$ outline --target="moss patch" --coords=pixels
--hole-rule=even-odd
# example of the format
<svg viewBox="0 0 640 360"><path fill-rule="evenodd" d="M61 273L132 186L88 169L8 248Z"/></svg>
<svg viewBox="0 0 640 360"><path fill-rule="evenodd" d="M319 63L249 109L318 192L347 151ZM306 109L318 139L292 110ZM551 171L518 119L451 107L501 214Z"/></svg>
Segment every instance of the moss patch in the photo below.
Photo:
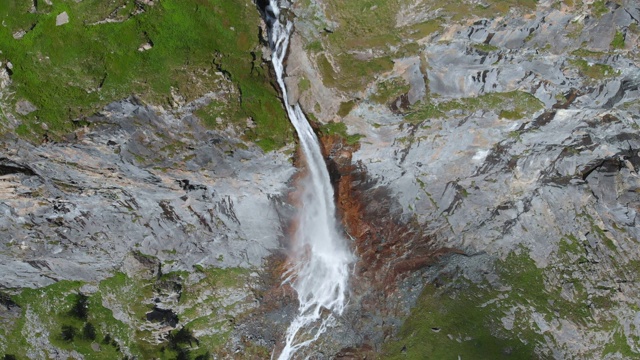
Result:
<svg viewBox="0 0 640 360"><path fill-rule="evenodd" d="M625 47L625 38L624 34L620 31L616 31L616 33L611 43L611 47L614 49L621 49Z"/></svg>
<svg viewBox="0 0 640 360"><path fill-rule="evenodd" d="M590 5L590 8L593 14L598 18L605 14L609 12L609 10L604 0L597 0Z"/></svg>
<svg viewBox="0 0 640 360"><path fill-rule="evenodd" d="M321 126L319 130L320 134L325 135L337 135L344 139L348 145L353 145L357 144L359 140L364 136L357 134L349 135L347 132L347 125L341 122L331 122Z"/></svg>
<svg viewBox="0 0 640 360"><path fill-rule="evenodd" d="M401 95L408 93L410 87L403 78L392 78L385 81L381 82L377 84L377 91L369 98L373 101L380 104L386 104L392 101L397 98Z"/></svg>
<svg viewBox="0 0 640 360"><path fill-rule="evenodd" d="M576 68L582 75L595 80L599 80L614 77L619 75L619 71L614 69L610 66L605 64L595 63L591 63L585 60L581 59L577 59L575 60L570 60L569 63Z"/></svg>
<svg viewBox="0 0 640 360"><path fill-rule="evenodd" d="M490 93L475 97L452 100L435 104L427 101L419 103L412 108L406 117L408 121L415 122L437 117L442 117L446 113L452 111L461 111L466 114L470 114L482 110L495 112L501 117L507 119L515 120L530 116L539 110L543 108L543 104L531 94L520 91L512 91L514 92L496 93Z"/></svg>

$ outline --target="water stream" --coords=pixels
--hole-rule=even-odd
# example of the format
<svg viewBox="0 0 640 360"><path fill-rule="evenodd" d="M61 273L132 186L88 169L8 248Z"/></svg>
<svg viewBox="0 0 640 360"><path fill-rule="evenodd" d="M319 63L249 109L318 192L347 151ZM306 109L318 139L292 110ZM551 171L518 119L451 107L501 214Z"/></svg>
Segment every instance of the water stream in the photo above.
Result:
<svg viewBox="0 0 640 360"><path fill-rule="evenodd" d="M307 166L307 175L301 182L303 187L298 216L298 225L291 257L292 265L286 274L285 283L289 283L297 292L299 303L298 313L287 330L284 348L278 358L282 360L291 358L296 352L317 340L334 322L337 316L341 315L347 303L346 299L350 265L353 258L337 226L334 201L334 195L329 176L317 138L298 104L290 105L284 81L284 62L292 29L291 22L281 19L277 0L269 0L269 4L265 8L265 16L269 29L269 38L272 51L272 62L283 97L285 107L291 122L296 129Z"/></svg>

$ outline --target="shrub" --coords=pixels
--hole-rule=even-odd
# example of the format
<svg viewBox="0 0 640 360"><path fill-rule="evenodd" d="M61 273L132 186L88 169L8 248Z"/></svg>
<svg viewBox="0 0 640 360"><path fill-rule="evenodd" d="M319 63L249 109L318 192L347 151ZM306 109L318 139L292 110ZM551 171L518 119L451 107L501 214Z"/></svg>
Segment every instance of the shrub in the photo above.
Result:
<svg viewBox="0 0 640 360"><path fill-rule="evenodd" d="M88 315L88 297L83 294L78 294L75 303L70 311L70 315L78 319L82 320L86 320Z"/></svg>
<svg viewBox="0 0 640 360"><path fill-rule="evenodd" d="M85 323L85 324L82 331L83 335L84 338L88 340L95 340L96 338L96 330L94 326L90 323Z"/></svg>
<svg viewBox="0 0 640 360"><path fill-rule="evenodd" d="M62 340L69 342L73 341L73 340L77 333L77 329L72 326L68 325L63 325L61 328L61 336Z"/></svg>

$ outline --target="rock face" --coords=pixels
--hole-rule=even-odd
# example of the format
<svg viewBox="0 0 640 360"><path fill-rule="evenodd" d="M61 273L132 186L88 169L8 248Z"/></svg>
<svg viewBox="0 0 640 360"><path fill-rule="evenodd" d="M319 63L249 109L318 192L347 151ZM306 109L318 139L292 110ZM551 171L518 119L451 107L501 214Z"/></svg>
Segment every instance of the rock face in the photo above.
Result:
<svg viewBox="0 0 640 360"><path fill-rule="evenodd" d="M283 155L276 153L264 154L254 146L247 147L227 134L202 130L197 120L187 113L180 117L158 111L130 99L112 105L90 120L91 130L78 130L70 143L34 146L20 140L4 141L0 166L2 194L0 226L3 230L1 286L7 288L44 286L60 280L96 281L106 277L121 266L126 254L133 250L156 257L162 261L164 272L192 269L194 265L259 267L271 250L279 247L279 240L283 235L278 210L282 205L281 199L287 190L287 181L295 170Z"/></svg>
<svg viewBox="0 0 640 360"><path fill-rule="evenodd" d="M498 313L518 314L520 325L504 317L504 327L490 325L501 318L484 317L482 325L493 335L518 330L524 342L532 342L536 358L615 358L638 355L635 305L640 295L631 284L637 281L637 213L640 205L638 167L640 163L639 111L640 83L637 46L638 8L633 2L609 3L594 17L590 4L581 8L541 2L535 9L488 18L471 18L466 22L452 22L416 41L421 45L415 53L394 60L394 68L369 81L365 91L336 91L335 97L358 103L342 120L352 133L363 135L358 149L350 149L341 143L328 145L327 154L337 166L334 175L340 179L338 197L346 228L356 240L362 268L382 277L363 287L372 286L399 267L421 271L426 281L449 290L425 290L447 304L471 291L495 291L485 297ZM510 283L507 274L522 274L524 270L507 267L513 254L524 254L542 280L527 285L546 295L544 302L505 296L505 286L516 289L523 285ZM422 1L402 7L396 26L398 30L436 19L438 6ZM403 79L410 89L380 106L373 97L387 79ZM410 340L401 335L382 351L393 358L404 352L419 354L426 338ZM462 343L478 341L473 330L439 322L432 326L454 337L461 333ZM323 52L310 58L318 63L316 68L291 63L292 71L322 71L322 57L336 56L330 34ZM474 355L444 336L427 340L474 359ZM561 307L564 301L568 306L587 310L581 317L568 319ZM369 325L362 329L395 333L393 326ZM306 110L324 119L318 108L303 102ZM612 336L621 338L613 348L602 350ZM392 292L414 302L404 287ZM376 271L376 263L390 253L394 254ZM363 340L359 345L377 346L376 340ZM415 286L415 279L408 275L404 283ZM393 308L395 302L379 298ZM434 319L427 315L424 328ZM317 40L310 30L309 43ZM310 26L302 19L298 26ZM448 254L438 262L438 254Z"/></svg>

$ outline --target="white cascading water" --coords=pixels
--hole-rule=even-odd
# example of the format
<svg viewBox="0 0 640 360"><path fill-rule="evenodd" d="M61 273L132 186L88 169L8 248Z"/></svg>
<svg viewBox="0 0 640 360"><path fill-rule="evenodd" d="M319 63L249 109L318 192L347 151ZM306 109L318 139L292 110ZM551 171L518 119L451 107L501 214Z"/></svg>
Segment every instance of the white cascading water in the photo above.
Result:
<svg viewBox="0 0 640 360"><path fill-rule="evenodd" d="M285 283L289 283L297 292L299 303L298 314L288 328L284 347L278 359L290 359L295 353L318 339L335 320L335 315L341 315L346 305L346 299L350 265L353 258L338 230L332 188L329 175L320 148L317 138L298 104L290 105L287 96L287 91L283 79L284 67L283 63L287 50L292 27L291 23L280 19L280 10L276 0L271 0L265 10L266 21L269 26L269 38L272 51L272 62L283 97L285 107L291 122L296 129L308 168L308 174L302 182L302 194L295 245L292 256L292 266L286 274Z"/></svg>

